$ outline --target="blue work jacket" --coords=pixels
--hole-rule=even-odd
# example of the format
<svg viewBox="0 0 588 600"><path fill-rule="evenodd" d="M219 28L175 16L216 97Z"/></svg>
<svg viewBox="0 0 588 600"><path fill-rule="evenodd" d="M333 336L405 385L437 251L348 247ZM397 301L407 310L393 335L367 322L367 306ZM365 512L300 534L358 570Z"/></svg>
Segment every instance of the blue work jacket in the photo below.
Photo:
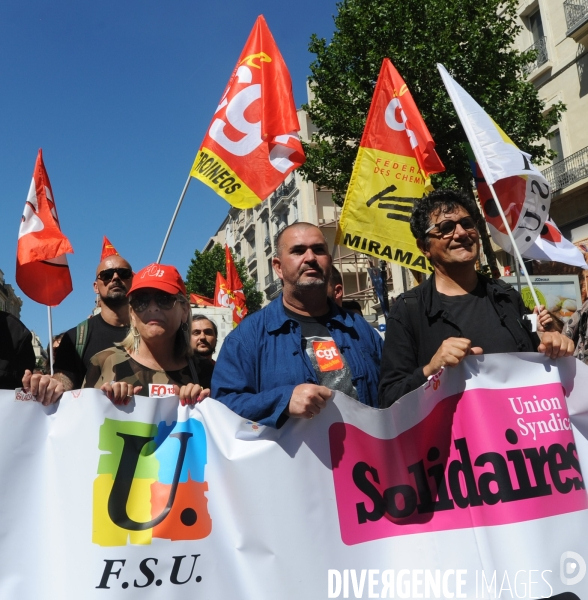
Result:
<svg viewBox="0 0 588 600"><path fill-rule="evenodd" d="M226 405L237 414L262 424L280 428L288 418L286 412L293 390L297 385L306 383L319 384L311 360L302 346L301 329L300 324L286 314L281 295L265 308L246 318L224 341L213 374L211 396ZM383 342L377 331L360 316L346 311L329 301L330 313L326 325L339 350L345 358L352 374L352 382L357 391L359 402L378 408L378 382Z"/></svg>

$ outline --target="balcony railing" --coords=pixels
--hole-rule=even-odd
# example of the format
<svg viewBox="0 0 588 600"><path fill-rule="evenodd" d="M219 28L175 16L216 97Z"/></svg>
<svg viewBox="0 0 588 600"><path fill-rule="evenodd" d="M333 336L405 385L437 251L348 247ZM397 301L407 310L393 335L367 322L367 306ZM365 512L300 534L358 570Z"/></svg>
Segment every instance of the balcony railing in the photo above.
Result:
<svg viewBox="0 0 588 600"><path fill-rule="evenodd" d="M250 227L254 225L254 219L253 215L246 219L246 220L244 228L244 231L247 231Z"/></svg>
<svg viewBox="0 0 588 600"><path fill-rule="evenodd" d="M588 21L588 0L565 0L563 4L565 15L568 34Z"/></svg>
<svg viewBox="0 0 588 600"><path fill-rule="evenodd" d="M564 159L542 171L542 173L545 177L550 185L552 193L569 186L578 181L588 177L588 146Z"/></svg>
<svg viewBox="0 0 588 600"><path fill-rule="evenodd" d="M527 76L531 74L534 70L538 68L547 62L548 58L547 52L546 37L541 37L531 46L527 48L525 52L536 51L536 59L528 63L524 70L524 74Z"/></svg>
<svg viewBox="0 0 588 600"><path fill-rule="evenodd" d="M290 196L296 188L296 183L294 178L291 181L285 184L281 184L277 190L272 194L270 201L272 208L283 198L286 198Z"/></svg>
<svg viewBox="0 0 588 600"><path fill-rule="evenodd" d="M280 279L276 279L270 283L266 289L266 294L269 300L272 300L278 296L281 291L282 287L282 283Z"/></svg>

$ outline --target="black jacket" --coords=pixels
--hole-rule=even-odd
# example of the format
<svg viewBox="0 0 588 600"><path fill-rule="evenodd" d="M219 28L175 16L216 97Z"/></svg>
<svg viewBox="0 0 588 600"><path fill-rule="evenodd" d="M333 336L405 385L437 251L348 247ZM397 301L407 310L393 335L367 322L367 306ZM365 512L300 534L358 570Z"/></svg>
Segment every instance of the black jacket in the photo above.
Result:
<svg viewBox="0 0 588 600"><path fill-rule="evenodd" d="M404 395L422 385L427 379L423 373L423 367L428 364L445 339L452 337L463 337L455 318L444 308L435 286L434 274L422 284L399 297L392 307L387 323L386 336L381 365L381 372L379 388L379 402L381 408L386 408ZM537 334L531 333L523 322L522 316L528 312L518 292L511 286L499 280L492 280L479 276L500 319L513 337L519 352L535 352L540 342Z"/></svg>
<svg viewBox="0 0 588 600"><path fill-rule="evenodd" d="M26 369L34 370L36 359L32 344L32 336L28 329L15 316L0 310L0 389L14 389L22 386L22 378Z"/></svg>

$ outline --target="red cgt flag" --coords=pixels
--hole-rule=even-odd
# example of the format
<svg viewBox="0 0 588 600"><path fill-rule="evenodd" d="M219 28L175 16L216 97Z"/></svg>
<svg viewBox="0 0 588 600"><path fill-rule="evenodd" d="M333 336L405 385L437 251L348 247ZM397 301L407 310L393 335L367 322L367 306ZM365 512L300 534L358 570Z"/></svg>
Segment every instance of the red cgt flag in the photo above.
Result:
<svg viewBox="0 0 588 600"><path fill-rule="evenodd" d="M246 302L242 284L235 265L228 245L225 246L226 258L227 285L229 290L234 304L233 311L233 326L236 327L247 314Z"/></svg>
<svg viewBox="0 0 588 600"><path fill-rule="evenodd" d="M103 239L102 251L100 259L100 263L108 257L114 255L119 256L119 254L115 248L105 235Z"/></svg>
<svg viewBox="0 0 588 600"><path fill-rule="evenodd" d="M217 276L216 280L214 296L214 306L219 307L232 308L231 300L228 291L228 287L227 282L220 272L217 272Z"/></svg>
<svg viewBox="0 0 588 600"><path fill-rule="evenodd" d="M57 306L73 289L71 277L65 253L73 253L73 249L68 239L61 231L51 185L43 161L41 148L38 155L31 184L20 225L17 249L16 281L23 292L36 302L50 306Z"/></svg>
<svg viewBox="0 0 588 600"><path fill-rule="evenodd" d="M306 161L298 134L299 126L289 72L263 16L259 16L240 56L192 167L191 175L209 186L232 205L239 208L248 208L256 205L269 196L292 171Z"/></svg>

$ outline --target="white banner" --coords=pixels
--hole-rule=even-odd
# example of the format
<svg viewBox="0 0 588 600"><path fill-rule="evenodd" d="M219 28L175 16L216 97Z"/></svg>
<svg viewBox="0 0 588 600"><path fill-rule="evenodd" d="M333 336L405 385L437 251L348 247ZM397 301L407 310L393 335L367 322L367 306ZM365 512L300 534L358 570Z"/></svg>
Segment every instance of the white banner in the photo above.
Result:
<svg viewBox="0 0 588 600"><path fill-rule="evenodd" d="M3 411L0 455L0 600L171 599L315 600L327 598L542 598L570 592L565 598L588 598L588 500L579 464L588 465L588 368L573 357L553 362L537 354L471 356L457 368L447 370L385 411L373 410L338 393L313 421L291 419L281 430L268 429L242 419L210 398L194 408L179 406L176 398L137 398L128 407L115 407L97 389L67 393L57 406L45 407L35 402L15 401L13 392L0 392Z"/></svg>

